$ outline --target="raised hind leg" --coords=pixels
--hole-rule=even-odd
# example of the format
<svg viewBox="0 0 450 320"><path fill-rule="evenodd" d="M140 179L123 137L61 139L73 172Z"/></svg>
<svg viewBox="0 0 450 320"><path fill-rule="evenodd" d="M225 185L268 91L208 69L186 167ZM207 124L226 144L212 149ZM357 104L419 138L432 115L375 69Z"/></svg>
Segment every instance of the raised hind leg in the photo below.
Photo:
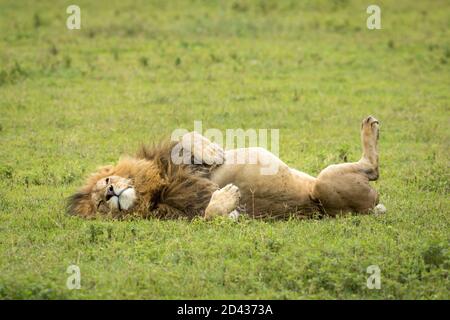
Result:
<svg viewBox="0 0 450 320"><path fill-rule="evenodd" d="M363 150L363 154L361 158L358 162L332 165L323 170L317 178L312 194L313 199L321 203L324 210L327 214L335 215L341 212L350 211L354 212L367 213L377 205L379 197L377 191L370 186L369 181L377 180L379 176L378 155L379 121L370 115L362 121L361 128L361 139Z"/></svg>

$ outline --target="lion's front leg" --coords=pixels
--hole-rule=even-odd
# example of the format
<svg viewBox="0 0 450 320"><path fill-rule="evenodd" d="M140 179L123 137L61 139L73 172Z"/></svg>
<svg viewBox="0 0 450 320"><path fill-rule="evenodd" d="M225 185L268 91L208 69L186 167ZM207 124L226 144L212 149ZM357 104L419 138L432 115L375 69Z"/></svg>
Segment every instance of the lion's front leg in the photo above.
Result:
<svg viewBox="0 0 450 320"><path fill-rule="evenodd" d="M191 153L194 157L195 164L219 165L224 163L224 150L217 144L212 142L208 139L200 134L196 132L190 132L182 136L181 143L183 148Z"/></svg>
<svg viewBox="0 0 450 320"><path fill-rule="evenodd" d="M215 191L212 195L211 199L205 211L205 218L210 219L216 216L225 216L227 215L235 219L239 216L237 209L239 205L240 196L240 192L238 187L232 184L229 184L224 187L220 189Z"/></svg>

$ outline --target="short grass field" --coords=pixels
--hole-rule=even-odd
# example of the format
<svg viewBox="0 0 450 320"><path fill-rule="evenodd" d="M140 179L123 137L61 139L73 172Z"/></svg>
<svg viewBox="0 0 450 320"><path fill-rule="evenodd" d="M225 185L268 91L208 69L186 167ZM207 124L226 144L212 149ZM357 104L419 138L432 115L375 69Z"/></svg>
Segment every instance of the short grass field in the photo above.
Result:
<svg viewBox="0 0 450 320"><path fill-rule="evenodd" d="M381 8L382 30L368 30L366 8L374 1L279 1L205 1L25 1L0 0L0 299L450 299L450 234L449 167L450 103L450 3L446 1L376 1ZM85 176L101 165L115 163L121 154L132 154L140 144L166 138L177 128L193 129L194 121L202 121L203 129L280 129L280 157L291 166L315 176L329 164L358 160L361 150L359 137L360 121L370 113L380 120L380 180L374 183L388 212L384 215L352 216L314 220L261 221L244 217L239 223L226 219L185 221L135 220L117 221L102 219L88 221L65 214L65 199L83 183ZM72 3L81 7L81 30L66 29L66 7ZM81 289L67 289L68 266L75 264L81 270ZM380 268L381 289L367 288L367 267L375 264Z"/></svg>

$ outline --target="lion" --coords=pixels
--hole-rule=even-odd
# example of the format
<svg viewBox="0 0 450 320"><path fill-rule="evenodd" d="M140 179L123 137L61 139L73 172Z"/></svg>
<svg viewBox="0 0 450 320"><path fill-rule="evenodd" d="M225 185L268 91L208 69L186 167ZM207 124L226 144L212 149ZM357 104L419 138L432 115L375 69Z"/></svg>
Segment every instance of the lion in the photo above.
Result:
<svg viewBox="0 0 450 320"><path fill-rule="evenodd" d="M384 213L385 209L379 202L379 194L368 182L379 179L379 156L378 152L379 120L369 116L362 121L361 128L362 156L358 162L336 164L328 166L315 177L290 167L268 150L256 147L226 150L196 132L184 134L179 141L166 142L151 146L142 146L135 156L122 158L116 165L104 166L87 178L85 185L69 198L67 209L70 214L88 218L99 216L109 216L115 218L122 218L130 216L165 219L202 217L208 219L218 216L228 216L236 219L243 212L254 218L284 218L293 216L303 218L319 216L334 216L348 212L365 214L373 212ZM180 151L186 153L191 161L173 161L173 155ZM268 165L276 166L278 170L272 175L261 174L261 168ZM237 157L257 160L236 162Z"/></svg>

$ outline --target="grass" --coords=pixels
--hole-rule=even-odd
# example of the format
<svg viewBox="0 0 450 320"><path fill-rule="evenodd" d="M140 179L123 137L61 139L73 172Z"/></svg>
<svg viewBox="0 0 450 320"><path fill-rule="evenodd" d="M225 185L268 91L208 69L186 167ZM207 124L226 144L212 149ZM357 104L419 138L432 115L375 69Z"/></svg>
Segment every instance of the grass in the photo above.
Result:
<svg viewBox="0 0 450 320"><path fill-rule="evenodd" d="M67 1L0 1L0 299L160 298L389 299L449 299L449 141L450 7L448 2L378 1L382 11L382 30L366 29L366 1L149 1L131 2L76 1L81 8L82 30L65 29ZM212 221L87 221L64 214L64 199L80 185L86 175L101 164L114 163L122 153L132 153L140 143L166 137L176 128L192 129L194 120L202 120L204 128L280 128L280 156L287 164L316 176L325 166L346 159L355 160L360 156L359 121L369 113L381 120L381 178L375 184L389 212L383 216L350 216L325 220L256 221L248 219L236 223L223 219ZM81 268L81 290L66 289L66 268L73 263ZM366 267L377 264L381 270L381 290L368 290Z"/></svg>

